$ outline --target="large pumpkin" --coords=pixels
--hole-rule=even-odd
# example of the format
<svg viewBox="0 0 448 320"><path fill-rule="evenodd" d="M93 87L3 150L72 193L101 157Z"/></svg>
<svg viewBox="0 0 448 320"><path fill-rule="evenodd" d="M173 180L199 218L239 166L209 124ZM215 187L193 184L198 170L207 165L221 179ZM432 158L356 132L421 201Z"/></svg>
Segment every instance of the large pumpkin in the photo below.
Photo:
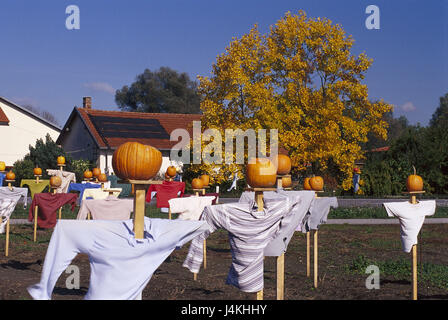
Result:
<svg viewBox="0 0 448 320"><path fill-rule="evenodd" d="M15 180L15 173L10 170L10 171L6 173L6 180Z"/></svg>
<svg viewBox="0 0 448 320"><path fill-rule="evenodd" d="M116 149L113 155L112 164L115 174L120 178L126 180L126 179L133 180L148 180L154 177L160 169L162 162L162 155L160 151L154 147L136 142L126 142Z"/></svg>
<svg viewBox="0 0 448 320"><path fill-rule="evenodd" d="M195 178L193 179L191 184L193 189L202 189L203 187L203 183L201 179L199 178Z"/></svg>
<svg viewBox="0 0 448 320"><path fill-rule="evenodd" d="M60 187L62 183L62 179L58 176L52 176L50 179L50 183L51 187L56 188Z"/></svg>
<svg viewBox="0 0 448 320"><path fill-rule="evenodd" d="M103 182L104 183L108 181L107 176L105 173L100 173L97 178L98 178L99 183L100 182Z"/></svg>
<svg viewBox="0 0 448 320"><path fill-rule="evenodd" d="M0 162L0 171L5 171L6 170L6 166L5 162L1 161Z"/></svg>
<svg viewBox="0 0 448 320"><path fill-rule="evenodd" d="M42 175L42 169L36 166L33 170L34 175L38 176Z"/></svg>
<svg viewBox="0 0 448 320"><path fill-rule="evenodd" d="M199 177L202 181L203 182L203 186L208 186L209 184L209 175L204 174Z"/></svg>
<svg viewBox="0 0 448 320"><path fill-rule="evenodd" d="M273 162L266 158L257 158L249 162L246 167L246 179L248 184L253 188L261 188L272 187L276 184L277 176L277 169Z"/></svg>
<svg viewBox="0 0 448 320"><path fill-rule="evenodd" d="M290 173L291 169L291 160L289 157L289 156L282 154L278 154L274 159L274 163L277 167L277 174L280 175L285 175Z"/></svg>
<svg viewBox="0 0 448 320"><path fill-rule="evenodd" d="M177 172L176 168L173 166L169 166L166 171L167 175L170 175L168 176L172 177L176 176Z"/></svg>
<svg viewBox="0 0 448 320"><path fill-rule="evenodd" d="M423 180L420 176L416 174L416 170L414 166L413 165L414 173L414 174L408 176L406 184L408 192L415 192L422 191L423 189Z"/></svg>
<svg viewBox="0 0 448 320"><path fill-rule="evenodd" d="M85 179L90 179L94 176L93 175L92 171L88 170L84 171L84 175L83 173Z"/></svg>
<svg viewBox="0 0 448 320"><path fill-rule="evenodd" d="M58 156L57 159L57 163L58 165L62 165L65 164L65 157L63 156Z"/></svg>
<svg viewBox="0 0 448 320"><path fill-rule="evenodd" d="M322 177L318 176L313 176L315 177L310 178L309 183L312 189L312 190L317 191L321 191L323 190L324 182Z"/></svg>
<svg viewBox="0 0 448 320"><path fill-rule="evenodd" d="M304 190L312 190L312 188L310 184L310 179L312 178L308 177L306 179L305 177L303 188L304 186Z"/></svg>
<svg viewBox="0 0 448 320"><path fill-rule="evenodd" d="M92 171L93 177L97 177L96 178L101 174L101 170L100 169L96 167L97 168L93 168Z"/></svg>
<svg viewBox="0 0 448 320"><path fill-rule="evenodd" d="M292 181L291 176L286 176L282 177L282 187L285 188L290 188L292 185Z"/></svg>

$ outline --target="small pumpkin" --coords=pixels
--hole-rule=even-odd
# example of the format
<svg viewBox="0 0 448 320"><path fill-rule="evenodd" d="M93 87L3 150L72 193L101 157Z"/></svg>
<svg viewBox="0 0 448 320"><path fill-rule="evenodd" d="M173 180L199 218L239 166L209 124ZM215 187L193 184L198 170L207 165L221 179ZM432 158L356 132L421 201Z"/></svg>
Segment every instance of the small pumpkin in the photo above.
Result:
<svg viewBox="0 0 448 320"><path fill-rule="evenodd" d="M291 160L288 155L282 154L278 154L274 159L274 163L277 167L277 174L280 175L286 175L290 173L291 169Z"/></svg>
<svg viewBox="0 0 448 320"><path fill-rule="evenodd" d="M105 173L100 173L97 178L98 178L98 181L104 183L108 181L107 176Z"/></svg>
<svg viewBox="0 0 448 320"><path fill-rule="evenodd" d="M414 174L408 176L406 183L407 188L408 192L415 192L422 191L423 189L423 178L422 180L421 176L417 175L416 172L415 166L413 166L414 172Z"/></svg>
<svg viewBox="0 0 448 320"><path fill-rule="evenodd" d="M94 176L93 175L92 171L88 170L84 171L84 175L83 173L85 179L90 179Z"/></svg>
<svg viewBox="0 0 448 320"><path fill-rule="evenodd" d="M112 164L115 174L120 178L126 180L148 180L156 176L160 169L162 162L162 155L160 151L154 147L136 142L126 142L118 147L113 154Z"/></svg>
<svg viewBox="0 0 448 320"><path fill-rule="evenodd" d="M58 165L62 165L65 164L66 160L64 156L58 156L57 159L57 163Z"/></svg>
<svg viewBox="0 0 448 320"><path fill-rule="evenodd" d="M277 168L271 160L267 158L256 158L249 161L246 167L246 175L247 183L253 188L257 188L272 187L276 184L277 178Z"/></svg>
<svg viewBox="0 0 448 320"><path fill-rule="evenodd" d="M323 190L324 182L322 177L318 176L311 177L309 183L312 189L312 190L317 191L321 191Z"/></svg>
<svg viewBox="0 0 448 320"><path fill-rule="evenodd" d="M16 177L14 172L11 170L10 171L6 173L6 180L15 180L15 176Z"/></svg>
<svg viewBox="0 0 448 320"><path fill-rule="evenodd" d="M165 176L165 180L172 180L173 178L169 175L168 174L166 171Z"/></svg>
<svg viewBox="0 0 448 320"><path fill-rule="evenodd" d="M1 161L0 162L0 171L5 171L6 170L6 166L5 162Z"/></svg>
<svg viewBox="0 0 448 320"><path fill-rule="evenodd" d="M36 166L33 170L34 175L38 176L42 175L42 169Z"/></svg>
<svg viewBox="0 0 448 320"><path fill-rule="evenodd" d="M204 188L205 187L209 185L210 178L209 180L209 175L204 174L199 177L202 180Z"/></svg>
<svg viewBox="0 0 448 320"><path fill-rule="evenodd" d="M60 187L62 183L62 179L58 176L52 176L50 179L50 183L51 187L56 188Z"/></svg>
<svg viewBox="0 0 448 320"><path fill-rule="evenodd" d="M292 181L291 176L286 176L282 177L282 187L285 188L290 188L292 185Z"/></svg>
<svg viewBox="0 0 448 320"><path fill-rule="evenodd" d="M312 188L310 184L310 179L311 179L310 177L306 177L304 181L304 185L303 186L304 190L312 190Z"/></svg>
<svg viewBox="0 0 448 320"><path fill-rule="evenodd" d="M191 185L193 189L202 189L203 187L203 183L201 179L199 178L194 178L192 181Z"/></svg>
<svg viewBox="0 0 448 320"><path fill-rule="evenodd" d="M176 176L177 172L177 171L176 167L173 166L169 166L166 171L166 174L170 176L171 177L172 177Z"/></svg>
<svg viewBox="0 0 448 320"><path fill-rule="evenodd" d="M98 168L93 168L92 171L93 177L97 177L96 178L101 174L101 170Z"/></svg>

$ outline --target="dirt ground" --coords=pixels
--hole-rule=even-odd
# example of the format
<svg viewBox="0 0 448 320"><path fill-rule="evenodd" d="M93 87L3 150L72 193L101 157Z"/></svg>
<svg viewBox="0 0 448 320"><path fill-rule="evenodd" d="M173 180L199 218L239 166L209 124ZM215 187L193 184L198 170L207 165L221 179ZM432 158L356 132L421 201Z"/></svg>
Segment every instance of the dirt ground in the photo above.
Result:
<svg viewBox="0 0 448 320"><path fill-rule="evenodd" d="M380 269L380 289L367 289L365 283L369 274L362 271L356 273L350 270L362 256L370 260L385 264L399 260L411 262L411 255L402 251L399 225L372 226L324 225L319 232L319 288L313 288L312 273L310 278L306 277L306 236L301 233L296 233L289 245L285 258L285 300L390 300L399 299L409 300L411 296L411 274L400 274L400 266L395 271L393 262L384 272ZM212 234L207 241L207 269L201 269L197 281L193 281L193 274L181 266L189 248L189 244L174 252L156 271L143 293L143 299L154 300L255 300L255 294L242 292L235 288L224 283L231 263L231 254L226 231L221 230ZM12 225L9 257L4 257L5 235L0 235L0 300L24 300L31 299L26 290L28 286L39 282L47 247L53 230L38 230L38 243L32 243L32 225ZM448 299L448 279L443 277L448 267L448 224L424 225L419 240L419 266L426 264L439 267L431 276L435 279L442 277L441 283L432 282L426 278L419 281L419 299ZM88 290L90 271L89 261L87 255L79 255L71 262L81 268L81 289L67 289L65 284L68 274L62 273L53 292L53 299L82 299ZM276 257L266 257L264 275L265 281L264 300L276 300Z"/></svg>

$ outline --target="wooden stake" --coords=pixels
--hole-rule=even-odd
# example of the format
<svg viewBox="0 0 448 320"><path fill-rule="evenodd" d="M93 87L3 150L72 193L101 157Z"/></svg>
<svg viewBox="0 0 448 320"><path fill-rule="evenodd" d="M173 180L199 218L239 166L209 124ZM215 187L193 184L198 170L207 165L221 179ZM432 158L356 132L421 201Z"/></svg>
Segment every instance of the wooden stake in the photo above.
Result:
<svg viewBox="0 0 448 320"><path fill-rule="evenodd" d="M146 185L135 184L134 208L134 231L136 239L143 239L144 235L144 227L145 205L145 199Z"/></svg>
<svg viewBox="0 0 448 320"><path fill-rule="evenodd" d="M256 300L263 300L263 289L262 289L256 293Z"/></svg>
<svg viewBox="0 0 448 320"><path fill-rule="evenodd" d="M35 208L34 221L34 242L36 242L37 230L37 221L38 211L38 207L36 204Z"/></svg>
<svg viewBox="0 0 448 320"><path fill-rule="evenodd" d="M282 255L278 256L277 259L277 300L284 300L284 259L285 257L283 252Z"/></svg>
<svg viewBox="0 0 448 320"><path fill-rule="evenodd" d="M307 277L310 277L310 261L311 263L310 254L310 232L309 230L306 234L307 244L306 252L307 256L306 255L307 263L307 269L306 271Z"/></svg>
<svg viewBox="0 0 448 320"><path fill-rule="evenodd" d="M317 288L318 284L318 230L315 230L314 235L314 287Z"/></svg>
<svg viewBox="0 0 448 320"><path fill-rule="evenodd" d="M91 220L91 215L89 211L87 214L87 220Z"/></svg>
<svg viewBox="0 0 448 320"><path fill-rule="evenodd" d="M194 281L197 281L197 273L194 273Z"/></svg>
<svg viewBox="0 0 448 320"><path fill-rule="evenodd" d="M10 224L10 219L9 217L6 225L6 241L5 252L5 256L8 256L9 254L9 240Z"/></svg>
<svg viewBox="0 0 448 320"><path fill-rule="evenodd" d="M412 300L417 300L417 245L413 245L412 250L412 272L413 278L412 283L413 287Z"/></svg>
<svg viewBox="0 0 448 320"><path fill-rule="evenodd" d="M171 214L171 209L169 207L168 215L170 221L172 217Z"/></svg>
<svg viewBox="0 0 448 320"><path fill-rule="evenodd" d="M62 213L62 207L60 207L59 210L59 219L61 219Z"/></svg>
<svg viewBox="0 0 448 320"><path fill-rule="evenodd" d="M206 239L204 239L203 242L203 265L205 270L207 266L207 261L206 254L207 250L206 249Z"/></svg>

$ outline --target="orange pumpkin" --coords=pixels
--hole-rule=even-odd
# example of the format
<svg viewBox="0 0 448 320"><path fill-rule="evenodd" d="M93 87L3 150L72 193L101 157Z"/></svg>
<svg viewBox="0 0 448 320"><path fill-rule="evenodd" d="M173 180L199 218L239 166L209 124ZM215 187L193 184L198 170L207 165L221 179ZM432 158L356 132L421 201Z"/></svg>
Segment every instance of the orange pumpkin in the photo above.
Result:
<svg viewBox="0 0 448 320"><path fill-rule="evenodd" d="M305 177L303 188L304 186L304 190L312 190L312 188L310 184L310 179L312 178L308 177L306 179Z"/></svg>
<svg viewBox="0 0 448 320"><path fill-rule="evenodd" d="M85 179L90 179L94 176L93 175L92 171L88 170L84 171L84 175L83 173Z"/></svg>
<svg viewBox="0 0 448 320"><path fill-rule="evenodd" d="M58 156L57 159L57 163L58 165L62 165L65 164L65 160L66 161L64 156Z"/></svg>
<svg viewBox="0 0 448 320"><path fill-rule="evenodd" d="M62 183L62 179L60 177L56 176L52 176L50 179L50 183L51 187L56 188L60 187Z"/></svg>
<svg viewBox="0 0 448 320"><path fill-rule="evenodd" d="M312 189L312 190L317 191L321 191L323 190L324 182L322 177L318 176L313 176L315 177L310 178L309 183Z"/></svg>
<svg viewBox="0 0 448 320"><path fill-rule="evenodd" d="M0 171L5 171L6 170L6 166L5 162L1 161L0 162Z"/></svg>
<svg viewBox="0 0 448 320"><path fill-rule="evenodd" d="M101 174L101 170L98 168L93 168L92 173L94 178L95 176L96 178Z"/></svg>
<svg viewBox="0 0 448 320"><path fill-rule="evenodd" d="M292 181L291 176L284 176L286 177L282 177L282 187L285 188L290 188L292 185Z"/></svg>
<svg viewBox="0 0 448 320"><path fill-rule="evenodd" d="M167 174L171 177L172 177L176 176L177 172L176 168L173 166L169 166L166 171Z"/></svg>
<svg viewBox="0 0 448 320"><path fill-rule="evenodd" d="M278 154L274 159L274 163L277 167L277 174L280 175L285 175L290 173L291 169L291 160L289 157L289 156L282 154Z"/></svg>
<svg viewBox="0 0 448 320"><path fill-rule="evenodd" d="M407 179L406 184L408 192L415 192L422 191L423 189L423 180L420 176L416 174L416 170L414 166L413 165L414 173L413 175L409 175Z"/></svg>
<svg viewBox="0 0 448 320"><path fill-rule="evenodd" d="M15 180L15 173L10 170L10 171L6 173L6 180Z"/></svg>
<svg viewBox="0 0 448 320"><path fill-rule="evenodd" d="M162 163L162 155L160 151L154 147L136 142L127 142L118 147L113 154L112 164L115 174L120 178L126 180L148 180L157 175Z"/></svg>
<svg viewBox="0 0 448 320"><path fill-rule="evenodd" d="M203 183L201 179L199 178L195 178L193 179L191 184L193 189L202 189L203 187Z"/></svg>
<svg viewBox="0 0 448 320"><path fill-rule="evenodd" d="M172 180L173 178L169 175L168 174L166 171L165 175L165 179L168 180Z"/></svg>
<svg viewBox="0 0 448 320"><path fill-rule="evenodd" d="M33 170L34 175L38 176L42 175L42 169L36 166Z"/></svg>
<svg viewBox="0 0 448 320"><path fill-rule="evenodd" d="M199 177L202 181L203 182L203 186L208 186L209 184L209 175L203 174L205 175L202 175Z"/></svg>
<svg viewBox="0 0 448 320"><path fill-rule="evenodd" d="M100 173L97 178L98 178L99 183L100 182L104 182L103 183L108 181L107 176L105 173Z"/></svg>
<svg viewBox="0 0 448 320"><path fill-rule="evenodd" d="M255 160L250 160L246 167L246 175L247 183L253 188L273 187L276 183L277 177L277 169L273 162L267 158L255 158Z"/></svg>

